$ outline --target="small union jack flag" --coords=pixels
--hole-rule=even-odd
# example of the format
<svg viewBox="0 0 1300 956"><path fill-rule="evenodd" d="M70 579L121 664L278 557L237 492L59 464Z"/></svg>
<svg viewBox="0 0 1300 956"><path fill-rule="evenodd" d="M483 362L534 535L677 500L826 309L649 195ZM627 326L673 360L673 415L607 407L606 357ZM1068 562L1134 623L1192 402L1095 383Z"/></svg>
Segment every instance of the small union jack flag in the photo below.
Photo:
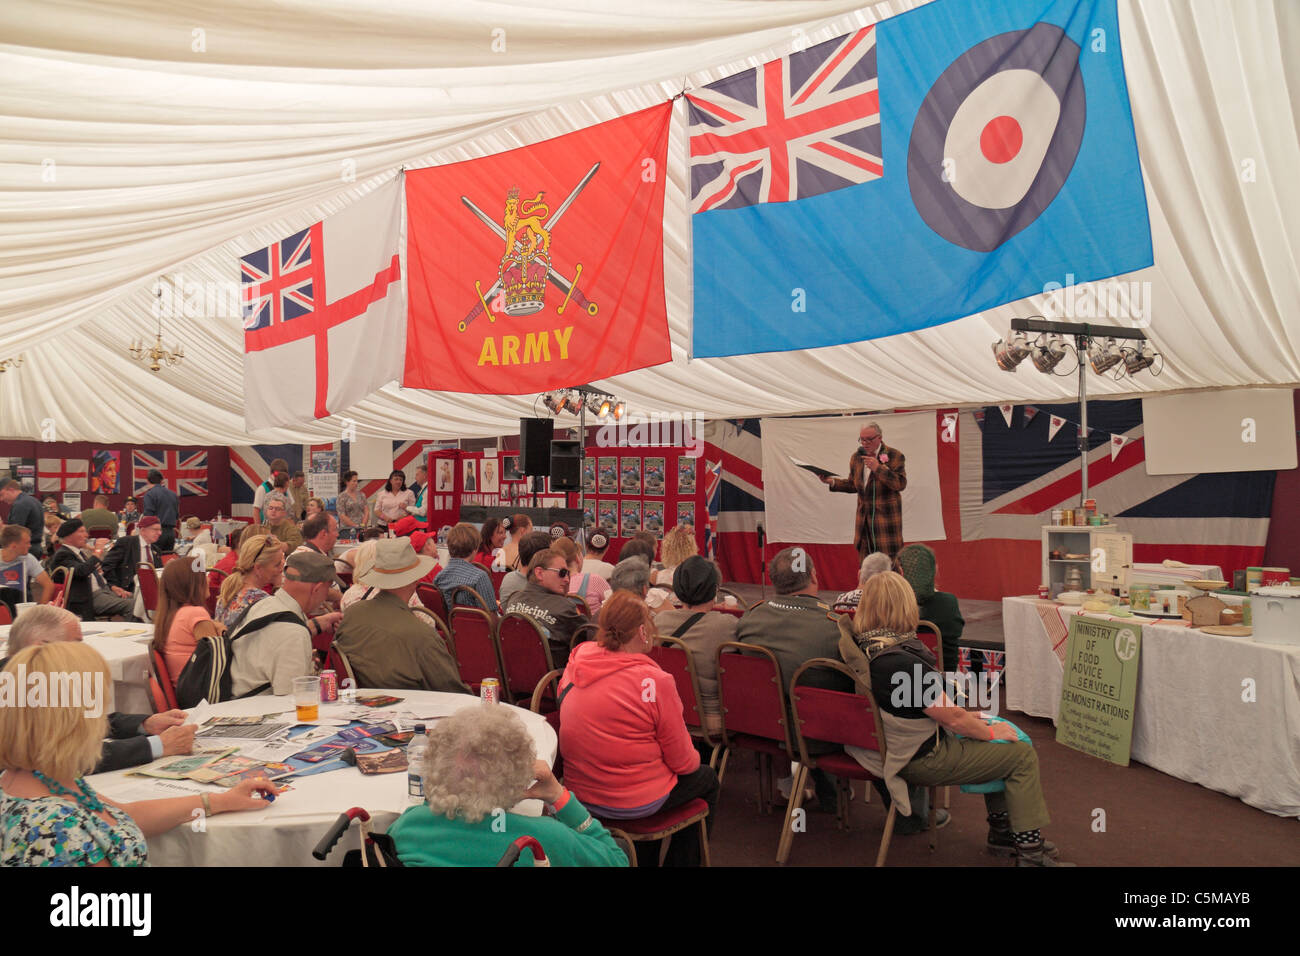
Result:
<svg viewBox="0 0 1300 956"><path fill-rule="evenodd" d="M133 451L133 473L134 495L142 494L147 486L148 470L155 469L163 474L162 484L180 496L206 496L208 492L208 452L195 449L171 449L163 451Z"/></svg>
<svg viewBox="0 0 1300 956"><path fill-rule="evenodd" d="M243 295L243 328L247 331L269 328L274 324L310 314L315 311L311 232L309 228L241 258L241 280Z"/></svg>
<svg viewBox="0 0 1300 956"><path fill-rule="evenodd" d="M744 207L759 203L793 201L862 183L883 176L880 117L874 28L870 26L718 81L687 95L690 112L690 153L692 212Z"/></svg>

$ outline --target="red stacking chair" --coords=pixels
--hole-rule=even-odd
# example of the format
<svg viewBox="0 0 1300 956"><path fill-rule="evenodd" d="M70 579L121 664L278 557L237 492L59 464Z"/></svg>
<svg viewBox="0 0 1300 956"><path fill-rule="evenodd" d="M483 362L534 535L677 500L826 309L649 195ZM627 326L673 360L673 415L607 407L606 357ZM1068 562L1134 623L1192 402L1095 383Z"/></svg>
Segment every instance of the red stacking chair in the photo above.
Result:
<svg viewBox="0 0 1300 956"><path fill-rule="evenodd" d="M156 713L179 708L174 688L162 654L150 646L148 658L149 668L150 691Z"/></svg>
<svg viewBox="0 0 1300 956"><path fill-rule="evenodd" d="M100 529L98 528L89 530L89 539L111 539L114 532L109 529Z"/></svg>
<svg viewBox="0 0 1300 956"><path fill-rule="evenodd" d="M445 599L440 589L429 583L418 583L416 592L421 602L431 613L445 624L449 621Z"/></svg>
<svg viewBox="0 0 1300 956"><path fill-rule="evenodd" d="M715 769L722 749L722 741L709 732L705 724L700 703L699 680L693 656L688 645L682 639L660 635L648 656L672 677L683 706L685 723L692 736L705 740L713 749L709 765Z"/></svg>
<svg viewBox="0 0 1300 956"><path fill-rule="evenodd" d="M502 699L510 700L508 685L501 665L495 623L492 617L485 611L478 608L454 607L451 612L450 626L460 677L476 694L479 690L482 682L486 677L496 677L501 683Z"/></svg>
<svg viewBox="0 0 1300 956"><path fill-rule="evenodd" d="M506 576L509 572L508 570L502 571L497 571L489 569L488 573L492 583L494 595L499 601L501 586Z"/></svg>
<svg viewBox="0 0 1300 956"><path fill-rule="evenodd" d="M791 824L803 798L804 788L811 770L820 768L842 780L852 779L872 781L878 779L843 750L815 755L808 752L807 741L811 739L841 745L851 745L879 752L883 763L887 753L884 733L874 697L801 685L800 680L809 669L822 668L838 671L853 680L853 671L841 662L825 658L815 658L803 663L793 678L790 691L801 763L792 785L792 795L778 849L777 862L784 864L790 852L793 835ZM893 832L897 805L891 802L875 865L883 866ZM930 821L931 849L935 846L936 821L935 788L930 789ZM846 806L841 794L841 809Z"/></svg>
<svg viewBox="0 0 1300 956"><path fill-rule="evenodd" d="M539 626L529 617L516 613L508 613L501 618L497 630L502 664L512 697L516 701L531 698L535 689L549 672L555 669L548 639ZM553 696L548 703L553 709L554 703Z"/></svg>
<svg viewBox="0 0 1300 956"><path fill-rule="evenodd" d="M759 760L759 807L767 813L772 802L772 757L792 758L796 751L787 719L785 689L778 661L771 651L763 647L737 642L728 642L719 646L717 653L719 691L724 749L718 773L720 782L725 774L731 750L737 748L755 751Z"/></svg>
<svg viewBox="0 0 1300 956"><path fill-rule="evenodd" d="M923 645L934 654L937 664L937 668L942 674L945 670L945 663L943 656L941 635L937 626L930 622L922 620L918 624L916 635Z"/></svg>
<svg viewBox="0 0 1300 956"><path fill-rule="evenodd" d="M161 562L164 566L172 560L179 556L173 552L166 552L161 555Z"/></svg>
<svg viewBox="0 0 1300 956"><path fill-rule="evenodd" d="M345 653L341 650L336 642L331 642L326 655L325 669L334 669L341 686L344 679L349 680L353 683L347 686L357 687L355 674Z"/></svg>
<svg viewBox="0 0 1300 956"><path fill-rule="evenodd" d="M12 623L12 617L9 608L7 604L0 603L0 626L8 625Z"/></svg>
<svg viewBox="0 0 1300 956"><path fill-rule="evenodd" d="M708 803L698 797L678 807L667 809L643 818L631 820L602 818L593 814L608 829L617 828L632 842L662 842L660 857L661 864L668 847L668 837L698 822L702 866L707 867L711 866L707 830Z"/></svg>
<svg viewBox="0 0 1300 956"><path fill-rule="evenodd" d="M496 608L495 596L490 603L475 589L467 585L457 585L451 589L449 597L453 607L462 606L477 607L493 615ZM474 604L462 605L459 600L463 594L469 595Z"/></svg>
<svg viewBox="0 0 1300 956"><path fill-rule="evenodd" d="M560 717L559 710L555 703L558 698L559 682L563 673L560 669L554 669L543 676L534 689L530 705L531 711L545 717L558 737L560 728ZM562 755L559 751L557 742L557 755L552 770L557 779L563 779L563 766Z"/></svg>
<svg viewBox="0 0 1300 956"><path fill-rule="evenodd" d="M158 576L158 570L150 564L141 562L137 567L137 579L140 585L145 610L150 620L157 609L159 593Z"/></svg>
<svg viewBox="0 0 1300 956"><path fill-rule="evenodd" d="M216 604L218 600L222 584L227 576L226 572L215 569L208 569L208 595L205 601L205 606L210 617L215 617L216 611Z"/></svg>

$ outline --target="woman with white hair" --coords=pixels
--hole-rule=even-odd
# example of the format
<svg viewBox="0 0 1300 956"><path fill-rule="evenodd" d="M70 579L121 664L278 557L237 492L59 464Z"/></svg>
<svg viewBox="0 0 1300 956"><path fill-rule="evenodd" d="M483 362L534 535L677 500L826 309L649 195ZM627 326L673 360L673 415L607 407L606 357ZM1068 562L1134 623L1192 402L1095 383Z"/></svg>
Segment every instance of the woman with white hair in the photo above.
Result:
<svg viewBox="0 0 1300 956"><path fill-rule="evenodd" d="M892 569L892 562L889 556L881 552L873 552L863 559L860 569L857 588L839 595L834 602L834 610L839 611L850 611L856 608L859 603L863 585L875 575Z"/></svg>
<svg viewBox="0 0 1300 956"><path fill-rule="evenodd" d="M505 706L471 706L440 720L428 733L425 804L409 808L388 830L404 866L493 866L519 836L531 836L540 843L552 866L627 866L627 858L608 832L554 776L546 762L537 759L534 741L518 717ZM526 797L543 800L552 816L531 817L507 810ZM532 856L523 853L515 866L532 866Z"/></svg>

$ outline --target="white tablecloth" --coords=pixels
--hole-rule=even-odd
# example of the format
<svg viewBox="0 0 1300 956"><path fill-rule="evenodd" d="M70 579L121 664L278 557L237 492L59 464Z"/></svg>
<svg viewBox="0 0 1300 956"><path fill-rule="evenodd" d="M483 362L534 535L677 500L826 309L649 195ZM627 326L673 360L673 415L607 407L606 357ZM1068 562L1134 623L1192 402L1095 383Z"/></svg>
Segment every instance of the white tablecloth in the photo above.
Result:
<svg viewBox="0 0 1300 956"><path fill-rule="evenodd" d="M108 663L114 683L114 698L112 710L128 713L153 713L154 709L149 689L148 645L152 638L152 625L129 622L88 622L83 625L83 638L86 644L96 649ZM7 655L9 626L1 626L0 639L4 646L0 656Z"/></svg>
<svg viewBox="0 0 1300 956"><path fill-rule="evenodd" d="M196 832L186 824L148 840L150 863L163 866L295 866L318 865L310 852L340 813L355 805L369 811L376 830L383 832L408 806L406 773L364 776L354 766L288 780L292 787L265 810L216 815L206 820L203 832ZM91 787L120 802L204 792L221 792L223 788L188 781L157 781L120 771L88 777ZM372 711L374 721L383 720L386 711L408 711L424 716L446 716L468 706L483 706L477 697L461 694L400 690L390 692L403 699L402 703ZM292 721L293 698L263 696L228 702L209 708L213 715L242 715L286 712L286 721ZM558 746L554 730L543 717L512 706L534 738L539 758L553 764ZM336 845L325 865L338 866L345 852L360 846L359 827L355 823L348 834ZM513 810L538 816L541 801L525 800ZM328 718L340 711L341 705L322 704L319 717Z"/></svg>
<svg viewBox="0 0 1300 956"><path fill-rule="evenodd" d="M1281 816L1300 816L1300 648L1256 643L1251 639L1210 635L1185 625L1130 618L1142 622L1142 644L1135 708L1131 758L1166 773L1236 797L1253 806ZM1034 716L1057 719L1063 678L1063 663L1052 645L1063 639L1069 615L1075 612L1030 597L1003 598L1008 707ZM1253 682L1254 702L1243 701L1248 682Z"/></svg>

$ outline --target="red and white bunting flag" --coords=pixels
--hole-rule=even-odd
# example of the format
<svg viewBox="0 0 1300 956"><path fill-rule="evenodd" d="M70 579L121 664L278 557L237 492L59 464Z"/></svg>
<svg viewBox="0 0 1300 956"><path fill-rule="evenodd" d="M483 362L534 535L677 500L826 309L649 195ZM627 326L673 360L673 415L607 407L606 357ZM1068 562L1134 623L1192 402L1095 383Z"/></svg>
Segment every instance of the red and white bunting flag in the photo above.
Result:
<svg viewBox="0 0 1300 956"><path fill-rule="evenodd" d="M1054 439L1056 435L1066 422L1065 418L1055 415L1051 415L1049 425L1049 442Z"/></svg>
<svg viewBox="0 0 1300 956"><path fill-rule="evenodd" d="M1022 423L1022 427L1027 427L1034 418L1035 418L1039 411L1035 406L1029 405L1024 408Z"/></svg>
<svg viewBox="0 0 1300 956"><path fill-rule="evenodd" d="M1117 456L1129 439L1121 435L1112 434L1110 444L1110 452L1111 460L1114 461Z"/></svg>
<svg viewBox="0 0 1300 956"><path fill-rule="evenodd" d="M37 463L37 488L38 492L87 491L89 486L89 460L81 458L38 458Z"/></svg>
<svg viewBox="0 0 1300 956"><path fill-rule="evenodd" d="M1014 408L1014 406L1010 404L1002 404L998 406L1007 425L1009 428L1011 425Z"/></svg>

